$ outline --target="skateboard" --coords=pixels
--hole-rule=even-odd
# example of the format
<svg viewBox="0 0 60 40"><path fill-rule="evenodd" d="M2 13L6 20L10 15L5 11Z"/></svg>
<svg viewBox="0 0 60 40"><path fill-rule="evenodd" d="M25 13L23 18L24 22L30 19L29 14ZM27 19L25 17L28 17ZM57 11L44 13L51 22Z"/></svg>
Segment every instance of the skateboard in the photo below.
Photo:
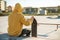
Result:
<svg viewBox="0 0 60 40"><path fill-rule="evenodd" d="M37 37L37 22L35 18L34 19L31 27L32 31L32 37Z"/></svg>

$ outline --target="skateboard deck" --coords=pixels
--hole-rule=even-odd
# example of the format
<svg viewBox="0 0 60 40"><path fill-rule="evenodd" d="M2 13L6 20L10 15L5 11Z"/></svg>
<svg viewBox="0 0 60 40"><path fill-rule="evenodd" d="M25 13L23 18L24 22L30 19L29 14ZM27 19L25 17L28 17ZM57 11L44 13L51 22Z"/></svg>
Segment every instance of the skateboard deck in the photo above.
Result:
<svg viewBox="0 0 60 40"><path fill-rule="evenodd" d="M32 31L32 37L37 37L37 22L35 18L34 19L31 27Z"/></svg>

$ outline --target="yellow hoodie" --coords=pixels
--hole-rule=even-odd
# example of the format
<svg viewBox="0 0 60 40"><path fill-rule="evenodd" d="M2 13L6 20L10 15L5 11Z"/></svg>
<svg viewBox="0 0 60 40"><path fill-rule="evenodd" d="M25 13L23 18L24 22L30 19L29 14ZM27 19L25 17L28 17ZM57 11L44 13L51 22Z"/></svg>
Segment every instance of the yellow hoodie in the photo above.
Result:
<svg viewBox="0 0 60 40"><path fill-rule="evenodd" d="M17 36L21 34L23 26L23 24L27 26L30 25L30 21L27 21L22 14L22 10L21 12L22 9L20 4L18 2L15 6L15 8L13 12L11 12L13 13L9 15L8 20L8 34L12 36ZM19 12L19 10L20 10L20 11Z"/></svg>

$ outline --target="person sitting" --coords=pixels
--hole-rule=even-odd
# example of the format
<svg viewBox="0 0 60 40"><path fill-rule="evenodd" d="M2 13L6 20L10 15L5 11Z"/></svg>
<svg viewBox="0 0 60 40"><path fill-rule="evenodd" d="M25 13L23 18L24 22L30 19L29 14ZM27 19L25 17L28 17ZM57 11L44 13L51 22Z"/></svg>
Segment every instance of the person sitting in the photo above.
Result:
<svg viewBox="0 0 60 40"><path fill-rule="evenodd" d="M25 29L23 29L23 25L24 25L28 26L32 24L34 17L33 16L29 19L26 20L24 17L23 13L23 9L21 5L22 4L16 3L15 7L13 11L8 17L8 35L12 36L16 36L19 37L24 35L25 34L27 35L25 36L30 36L30 32L32 31Z"/></svg>

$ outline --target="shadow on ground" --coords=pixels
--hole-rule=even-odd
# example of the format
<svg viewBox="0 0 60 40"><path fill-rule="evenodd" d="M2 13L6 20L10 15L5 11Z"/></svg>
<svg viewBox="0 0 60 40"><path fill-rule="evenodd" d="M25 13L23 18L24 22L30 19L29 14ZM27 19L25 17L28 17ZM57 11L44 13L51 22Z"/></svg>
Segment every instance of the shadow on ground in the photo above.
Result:
<svg viewBox="0 0 60 40"><path fill-rule="evenodd" d="M10 36L6 33L2 34L0 34L0 40L22 40L26 38L27 37L12 37Z"/></svg>
<svg viewBox="0 0 60 40"><path fill-rule="evenodd" d="M50 34L58 30L53 30L53 31L43 34L38 34L38 36L44 37L48 37L48 34Z"/></svg>

